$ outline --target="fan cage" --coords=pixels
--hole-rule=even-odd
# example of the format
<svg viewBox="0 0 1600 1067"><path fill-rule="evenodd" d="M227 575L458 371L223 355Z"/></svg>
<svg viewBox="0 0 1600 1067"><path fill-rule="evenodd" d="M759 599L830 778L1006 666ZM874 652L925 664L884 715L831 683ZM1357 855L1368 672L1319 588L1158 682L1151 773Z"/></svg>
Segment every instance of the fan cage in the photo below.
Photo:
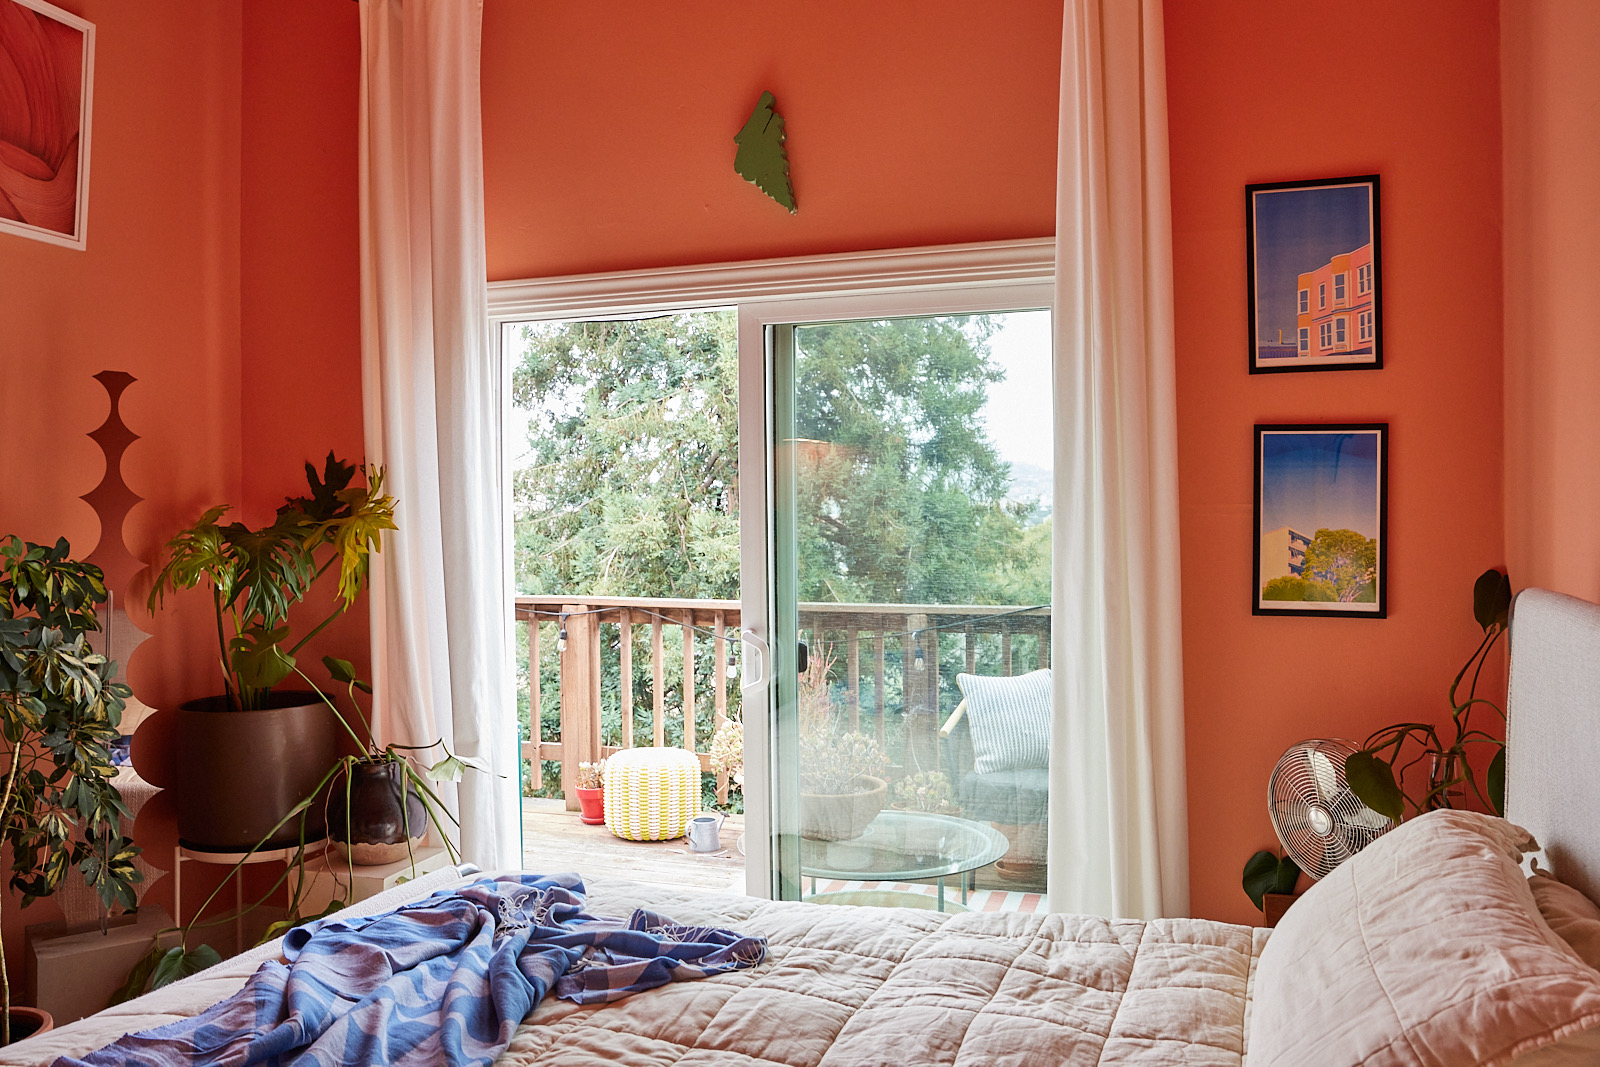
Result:
<svg viewBox="0 0 1600 1067"><path fill-rule="evenodd" d="M1344 772L1346 758L1358 751L1354 744L1341 738L1298 742L1283 753L1273 770L1268 787L1268 806L1274 829L1287 854L1313 879L1320 879L1395 825L1393 821L1365 806L1349 787Z"/></svg>

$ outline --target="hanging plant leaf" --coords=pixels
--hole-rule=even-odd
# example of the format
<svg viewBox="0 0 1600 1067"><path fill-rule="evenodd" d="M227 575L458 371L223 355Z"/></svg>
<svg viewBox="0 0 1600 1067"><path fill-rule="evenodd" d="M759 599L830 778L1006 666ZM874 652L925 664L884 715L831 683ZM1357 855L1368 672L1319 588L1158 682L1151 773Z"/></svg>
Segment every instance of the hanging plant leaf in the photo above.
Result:
<svg viewBox="0 0 1600 1067"><path fill-rule="evenodd" d="M738 147L735 158L735 171L793 214L797 209L789 174L789 163L784 146L786 135L784 118L774 111L775 99L771 92L763 92L749 118L734 139Z"/></svg>
<svg viewBox="0 0 1600 1067"><path fill-rule="evenodd" d="M1478 578L1474 587L1474 616L1484 631L1497 624L1503 627L1507 624L1512 595L1508 575L1495 569L1488 569Z"/></svg>
<svg viewBox="0 0 1600 1067"><path fill-rule="evenodd" d="M1368 751L1356 751L1346 759L1345 770L1348 786L1367 807L1397 822L1404 816L1404 797L1394 777L1391 767Z"/></svg>
<svg viewBox="0 0 1600 1067"><path fill-rule="evenodd" d="M1261 850L1252 856L1244 867L1242 883L1244 890L1258 909L1264 909L1264 898L1267 893L1286 894L1293 893L1301 870L1289 856L1280 857L1268 850Z"/></svg>

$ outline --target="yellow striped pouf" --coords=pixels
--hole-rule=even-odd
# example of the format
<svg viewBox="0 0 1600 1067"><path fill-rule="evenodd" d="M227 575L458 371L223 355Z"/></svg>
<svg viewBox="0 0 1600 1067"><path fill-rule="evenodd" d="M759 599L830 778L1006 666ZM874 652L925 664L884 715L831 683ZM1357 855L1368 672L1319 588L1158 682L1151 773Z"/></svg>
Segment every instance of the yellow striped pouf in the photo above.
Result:
<svg viewBox="0 0 1600 1067"><path fill-rule="evenodd" d="M606 827L617 837L638 841L660 841L684 836L689 818L699 813L701 798L701 764L695 754L678 747L624 749L611 755L604 764L604 806Z"/></svg>

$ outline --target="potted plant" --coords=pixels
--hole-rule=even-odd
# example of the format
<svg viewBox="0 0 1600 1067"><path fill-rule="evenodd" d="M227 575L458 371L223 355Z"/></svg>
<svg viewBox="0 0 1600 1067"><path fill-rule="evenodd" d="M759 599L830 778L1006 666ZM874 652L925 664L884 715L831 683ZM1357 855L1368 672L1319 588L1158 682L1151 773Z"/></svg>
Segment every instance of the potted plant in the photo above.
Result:
<svg viewBox="0 0 1600 1067"><path fill-rule="evenodd" d="M859 838L887 801L888 757L874 738L858 732L844 732L836 712L830 678L837 659L828 644L819 642L800 677L799 692L801 836L807 839L836 842Z"/></svg>
<svg viewBox="0 0 1600 1067"><path fill-rule="evenodd" d="M882 809L887 799L887 756L874 738L861 733L818 730L800 738L801 837L814 840L843 841L859 837Z"/></svg>
<svg viewBox="0 0 1600 1067"><path fill-rule="evenodd" d="M110 755L129 688L112 680L115 665L89 648L87 633L100 629L96 609L108 599L100 568L71 559L65 539L48 548L10 537L0 544L0 730L10 748L0 769L0 841L11 847L10 885L24 906L53 893L72 869L97 891L103 906L136 907L134 884L142 880L132 863L139 851L122 832L120 819L128 812L111 780L116 775ZM12 1009L3 948L0 943L0 1045L25 1035L20 1027L49 1028L49 1016L34 1009ZM27 1016L13 1033L13 1014Z"/></svg>
<svg viewBox="0 0 1600 1067"><path fill-rule="evenodd" d="M329 453L321 477L309 462L305 467L310 496L288 498L268 525L255 530L239 522L223 523L228 506L213 507L169 542L167 561L156 577L149 604L154 611L169 593L204 585L212 595L223 693L183 704L175 733L179 835L185 847L233 853L257 846L284 847L294 843L289 833L272 840L268 830L290 828L284 817L338 759L340 726L328 702L297 666L296 653L352 605L366 583L371 553L378 551L382 531L394 528L394 499L382 491L383 471L364 467L364 485L354 483L357 469ZM308 598L319 578L337 566L337 594L325 615L296 639L291 638L290 610ZM304 688L278 688L293 676Z"/></svg>
<svg viewBox="0 0 1600 1067"><path fill-rule="evenodd" d="M1398 822L1405 818L1408 804L1414 815L1441 807L1456 807L1466 802L1466 788L1495 815L1504 809L1505 745L1501 739L1471 725L1472 714L1483 707L1495 712L1503 726L1506 713L1496 704L1475 694L1482 668L1498 639L1508 629L1512 592L1507 574L1492 568L1480 576L1474 586L1474 615L1484 634L1477 649L1453 679L1448 691L1451 714L1451 733L1444 735L1430 722L1401 722L1374 732L1346 762L1346 777L1353 792L1366 806ZM1492 754L1482 787L1468 757L1470 746L1486 746ZM1427 778L1416 777L1408 784L1406 772L1423 763ZM1458 693L1469 672L1472 676L1465 698Z"/></svg>
<svg viewBox="0 0 1600 1067"><path fill-rule="evenodd" d="M600 825L605 823L604 808L604 769L605 759L597 762L580 761L576 770L576 790L581 809L580 820L589 825Z"/></svg>
<svg viewBox="0 0 1600 1067"><path fill-rule="evenodd" d="M728 774L731 787L742 789L743 773L742 721L729 718L717 728L712 740L709 753L712 772L718 774Z"/></svg>
<svg viewBox="0 0 1600 1067"><path fill-rule="evenodd" d="M892 805L896 810L933 815L958 813L950 778L940 771L925 771L906 776L895 782L891 788ZM939 819L918 819L907 823L904 828L902 846L907 853L920 856L940 854L950 823Z"/></svg>

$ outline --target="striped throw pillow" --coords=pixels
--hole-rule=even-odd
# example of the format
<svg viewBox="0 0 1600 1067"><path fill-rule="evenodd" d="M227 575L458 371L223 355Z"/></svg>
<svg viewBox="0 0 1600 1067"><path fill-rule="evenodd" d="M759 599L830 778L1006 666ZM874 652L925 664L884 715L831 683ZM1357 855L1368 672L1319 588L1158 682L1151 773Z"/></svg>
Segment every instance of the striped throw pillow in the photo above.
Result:
<svg viewBox="0 0 1600 1067"><path fill-rule="evenodd" d="M957 683L966 704L975 761L973 770L979 774L1034 768L1048 769L1052 699L1051 670L1046 668L1015 677L998 677L957 674Z"/></svg>

